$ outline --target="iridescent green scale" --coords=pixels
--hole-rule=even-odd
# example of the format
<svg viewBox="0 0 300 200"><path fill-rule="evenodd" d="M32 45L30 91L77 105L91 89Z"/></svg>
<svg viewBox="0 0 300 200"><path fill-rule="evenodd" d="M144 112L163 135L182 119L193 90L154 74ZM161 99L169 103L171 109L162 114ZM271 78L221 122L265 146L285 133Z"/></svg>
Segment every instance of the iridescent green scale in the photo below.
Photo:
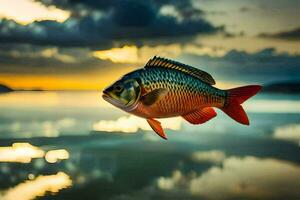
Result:
<svg viewBox="0 0 300 200"><path fill-rule="evenodd" d="M148 68L137 71L142 84L143 89L148 93L156 89L164 88L168 89L168 94L155 105L164 113L183 113L198 109L202 107L214 106L216 107L223 106L225 99L225 91L216 88L191 75L181 72L175 69L162 68L156 67L158 68L152 67L154 68Z"/></svg>

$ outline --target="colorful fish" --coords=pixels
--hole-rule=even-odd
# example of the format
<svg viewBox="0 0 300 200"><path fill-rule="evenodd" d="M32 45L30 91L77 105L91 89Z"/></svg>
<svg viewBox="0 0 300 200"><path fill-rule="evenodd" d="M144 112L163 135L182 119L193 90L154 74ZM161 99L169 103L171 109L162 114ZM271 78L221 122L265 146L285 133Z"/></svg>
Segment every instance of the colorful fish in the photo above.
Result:
<svg viewBox="0 0 300 200"><path fill-rule="evenodd" d="M156 133L163 138L168 139L160 123L154 118L166 118L170 117L181 116L186 120L192 124L202 124L213 118L217 115L213 107L221 109L223 111L233 119L242 124L249 125L249 121L247 116L241 105L245 101L257 93L262 87L258 85L252 85L225 90L218 89L212 86L215 82L211 75L199 69L171 60L159 57L154 57L148 61L144 68L136 70L125 75L103 91L103 98L113 105L127 112L146 119L149 124Z"/></svg>

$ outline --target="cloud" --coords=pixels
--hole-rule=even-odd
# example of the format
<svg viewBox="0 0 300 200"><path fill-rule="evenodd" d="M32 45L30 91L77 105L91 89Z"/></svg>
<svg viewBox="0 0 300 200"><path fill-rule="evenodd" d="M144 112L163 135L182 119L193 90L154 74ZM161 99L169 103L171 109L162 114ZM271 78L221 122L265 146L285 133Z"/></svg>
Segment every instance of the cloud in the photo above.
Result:
<svg viewBox="0 0 300 200"><path fill-rule="evenodd" d="M1 18L12 19L19 23L24 25L40 20L54 20L60 22L62 22L66 20L70 16L70 12L64 10L58 9L53 6L48 6L48 7L38 2L29 0L12 0L10 1L5 1L1 2L0 12L0 16Z"/></svg>
<svg viewBox="0 0 300 200"><path fill-rule="evenodd" d="M270 38L274 38L288 40L300 40L300 27L287 31L285 31L274 33L263 33L259 34L259 37Z"/></svg>
<svg viewBox="0 0 300 200"><path fill-rule="evenodd" d="M279 139L285 140L292 141L300 142L300 124L291 124L283 126L282 126L275 128L273 135L274 138Z"/></svg>
<svg viewBox="0 0 300 200"><path fill-rule="evenodd" d="M24 44L0 44L0 73L27 74L64 74L69 73L75 74L97 70L103 70L108 69L111 67L116 69L128 66L123 64L115 64L109 61L102 60L94 56L92 51L87 48L60 48L53 46L43 46Z"/></svg>
<svg viewBox="0 0 300 200"><path fill-rule="evenodd" d="M294 199L300 197L300 193L298 189L300 186L299 182L300 176L300 166L284 161L272 159L262 159L248 156L243 158L233 157L229 157L224 160L221 167L212 167L200 175L193 173L186 175L176 169L170 177L161 177L157 179L156 185L160 190L169 192L167 194L185 194L186 197L194 196L195 197L201 197L205 199L286 199Z"/></svg>
<svg viewBox="0 0 300 200"><path fill-rule="evenodd" d="M285 53L278 53L272 48L267 48L260 51L253 53L249 53L242 51L232 50L228 52L223 56L219 57L214 57L205 55L201 56L190 53L181 55L178 60L190 65L197 67L209 72L213 75L216 80L227 80L245 82L270 83L269 82L277 81L298 80L300 75L300 57L293 55L289 55Z"/></svg>
<svg viewBox="0 0 300 200"><path fill-rule="evenodd" d="M85 46L103 49L106 49L113 46L116 41L137 44L147 39L160 39L163 37L175 37L192 36L201 33L212 33L218 31L223 31L222 27L215 27L203 18L199 9L193 8L191 4L183 5L178 3L175 8L178 12L180 16L180 21L176 16L164 15L160 12L160 8L167 3L163 4L155 3L152 1L138 1L127 0L123 1L113 1L110 3L91 3L90 1L74 3L68 0L66 5L61 6L65 8L72 8L82 5L84 10L92 6L92 12L87 12L87 14L73 15L68 19L62 23L47 20L35 22L28 25L23 26L11 20L2 19L0 22L0 43L27 43L41 45L70 46ZM54 0L52 4L58 6L62 5ZM174 1L166 1L171 4Z"/></svg>
<svg viewBox="0 0 300 200"><path fill-rule="evenodd" d="M93 54L94 56L103 60L110 60L115 63L133 63L137 64L138 63L145 64L151 58L155 55L158 55L162 57L171 58L175 58L180 55L184 53L191 53L197 55L208 55L214 57L221 57L225 55L226 51L222 49L212 48L200 45L187 43L189 44L172 43L174 44L152 46L146 45L139 47L133 45L129 46L126 45L120 48L113 48L106 50L94 51Z"/></svg>
<svg viewBox="0 0 300 200"><path fill-rule="evenodd" d="M155 55L164 56L201 69L208 72L219 82L252 83L266 84L277 81L295 81L299 79L300 73L300 57L295 55L291 55L284 53L278 53L274 48L268 48L252 53L235 50L228 51L223 49L214 48L193 44L187 44L173 43L175 44L151 46L146 45L141 47L135 46L124 46L121 48L113 48L109 50L104 50L94 51L87 48L61 48L53 46L44 46L21 44L14 45L8 44L0 44L0 73L21 74L41 74L64 75L68 74L77 75L81 74L83 78L89 73L93 73L94 77L98 76L102 78L104 85L118 77L121 73L125 73L142 66L151 57ZM112 74L110 79L102 76L103 72L109 72Z"/></svg>
<svg viewBox="0 0 300 200"><path fill-rule="evenodd" d="M102 11L113 10L117 6L127 4L126 7L138 4L143 5L150 5L150 9L159 9L165 6L171 6L175 8L177 13L178 12L185 17L189 17L193 14L200 15L204 13L198 8L195 8L190 0L185 1L177 0L162 0L158 1L154 0L147 0L138 2L134 2L134 0L112 0L108 2L100 0L99 1L87 0L83 1L73 0L59 1L61 0L41 0L39 1L48 6L54 5L60 8L64 9L71 10L73 14L85 15L87 11L91 12L96 11ZM134 9L139 8L135 6ZM148 8L144 8L147 10ZM84 12L81 11L84 10Z"/></svg>
<svg viewBox="0 0 300 200"><path fill-rule="evenodd" d="M173 58L180 56L178 60L201 68L213 74L216 80L242 82L269 82L289 79L293 80L299 78L300 57L278 53L273 49L265 49L259 52L253 53L235 50L229 50L239 48L245 42L223 37L218 40L225 40L234 45L226 48L224 44L214 39L216 45L201 43L203 35L199 35L199 43L194 39L196 35L203 33L208 34L220 31L224 33L224 27L215 25L209 22L201 6L197 6L195 2L174 0L157 1L153 0L139 1L126 0L98 1L89 1L68 0L64 1L52 0L40 1L48 7L53 6L71 12L70 16L66 21L60 22L47 20L34 22L27 25L21 25L12 20L0 19L0 74L39 74L73 75L83 74L84 79L88 73L99 74L101 80L107 78L100 75L109 70L111 74L136 68L133 64L145 63L151 56L158 55ZM290 49L296 48L293 42L294 47L281 43L277 45ZM123 51L126 46L132 47L130 57L126 54L129 50ZM248 46L257 46L257 43L248 42ZM273 46L270 42L262 47ZM4 83L15 84L10 82L5 79ZM106 56L112 52L113 56Z"/></svg>
<svg viewBox="0 0 300 200"><path fill-rule="evenodd" d="M180 53L178 50L182 42L186 42L199 33L213 33L217 31L222 31L223 27L216 27L205 20L200 9L194 8L190 1L183 2L175 0L157 1L140 1L124 0L126 1L114 0L109 2L97 1L42 1L48 8L55 6L72 13L67 20L59 22L48 20L37 21L24 25L8 19L0 19L0 74L52 74L58 75L98 72L99 74L108 69L112 72L117 71L125 71L129 68L128 64L121 64L117 60L116 64L109 61L104 60L103 53L99 56L100 50L109 50L115 47L119 47L123 48L126 45L131 45L138 50L133 61L121 63L137 63L145 62L155 54L161 54L167 56L172 55L176 56ZM171 7L177 12L176 16L162 12L162 10L167 10Z"/></svg>

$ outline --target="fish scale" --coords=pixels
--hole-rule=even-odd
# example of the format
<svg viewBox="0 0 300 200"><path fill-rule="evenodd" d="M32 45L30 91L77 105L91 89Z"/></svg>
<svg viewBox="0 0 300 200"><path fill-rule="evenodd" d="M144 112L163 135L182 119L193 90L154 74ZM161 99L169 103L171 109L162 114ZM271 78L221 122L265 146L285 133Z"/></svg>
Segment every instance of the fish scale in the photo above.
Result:
<svg viewBox="0 0 300 200"><path fill-rule="evenodd" d="M154 90L163 88L168 89L168 92L164 98L154 104L155 105L148 106L148 109L158 115L154 117L160 117L181 115L198 109L202 107L212 106L217 107L222 107L225 102L226 91L221 90L209 85L194 77L184 73L172 69L156 68L151 68L149 69L144 69L138 70L132 75L139 77L141 80L141 85L145 92L148 93ZM145 106L142 110L144 111L147 107Z"/></svg>

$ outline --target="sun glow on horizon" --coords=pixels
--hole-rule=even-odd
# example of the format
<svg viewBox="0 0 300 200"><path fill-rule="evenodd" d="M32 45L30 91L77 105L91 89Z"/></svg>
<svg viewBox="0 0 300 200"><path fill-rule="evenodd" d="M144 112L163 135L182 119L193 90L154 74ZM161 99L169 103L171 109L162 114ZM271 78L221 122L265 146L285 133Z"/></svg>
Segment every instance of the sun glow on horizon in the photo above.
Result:
<svg viewBox="0 0 300 200"><path fill-rule="evenodd" d="M63 74L59 75L53 74L25 74L0 74L0 78L1 82L0 83L17 90L20 89L31 89L54 90L101 90L113 81L119 78L123 74L128 72L133 69L124 67L117 70L103 71L87 72L79 75L75 74Z"/></svg>

